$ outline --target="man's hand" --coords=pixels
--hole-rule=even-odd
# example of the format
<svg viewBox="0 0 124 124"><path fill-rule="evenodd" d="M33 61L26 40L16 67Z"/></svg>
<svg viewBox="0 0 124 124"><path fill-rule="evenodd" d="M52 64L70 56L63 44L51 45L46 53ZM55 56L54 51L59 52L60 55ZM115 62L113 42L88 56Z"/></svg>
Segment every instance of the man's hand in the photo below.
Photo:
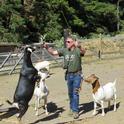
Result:
<svg viewBox="0 0 124 124"><path fill-rule="evenodd" d="M42 47L48 49L49 48L48 44L44 43L43 43Z"/></svg>

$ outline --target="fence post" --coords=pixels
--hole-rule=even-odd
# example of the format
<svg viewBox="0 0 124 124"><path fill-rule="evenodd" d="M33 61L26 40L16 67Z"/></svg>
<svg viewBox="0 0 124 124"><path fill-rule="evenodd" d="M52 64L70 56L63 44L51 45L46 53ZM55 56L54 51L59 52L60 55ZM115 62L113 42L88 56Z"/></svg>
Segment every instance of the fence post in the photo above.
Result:
<svg viewBox="0 0 124 124"><path fill-rule="evenodd" d="M102 34L100 32L99 39L99 45L98 43L99 47L98 54L98 58L101 59L101 55L102 47Z"/></svg>
<svg viewBox="0 0 124 124"><path fill-rule="evenodd" d="M10 57L11 56L11 52L10 52L3 62L0 67L0 69L3 67Z"/></svg>
<svg viewBox="0 0 124 124"><path fill-rule="evenodd" d="M9 74L10 75L11 75L13 71L14 71L16 67L19 63L23 57L24 55L24 54L23 52L20 58L12 69Z"/></svg>

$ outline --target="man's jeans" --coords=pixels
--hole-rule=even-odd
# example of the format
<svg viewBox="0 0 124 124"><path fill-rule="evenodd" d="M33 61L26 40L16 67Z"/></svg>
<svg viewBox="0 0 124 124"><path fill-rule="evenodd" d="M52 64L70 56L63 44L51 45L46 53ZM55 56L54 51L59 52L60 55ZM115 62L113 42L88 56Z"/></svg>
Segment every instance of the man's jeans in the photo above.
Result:
<svg viewBox="0 0 124 124"><path fill-rule="evenodd" d="M67 74L67 80L68 92L70 103L70 109L74 112L79 112L79 92L78 91L80 87L81 83L81 74L75 73L71 73Z"/></svg>

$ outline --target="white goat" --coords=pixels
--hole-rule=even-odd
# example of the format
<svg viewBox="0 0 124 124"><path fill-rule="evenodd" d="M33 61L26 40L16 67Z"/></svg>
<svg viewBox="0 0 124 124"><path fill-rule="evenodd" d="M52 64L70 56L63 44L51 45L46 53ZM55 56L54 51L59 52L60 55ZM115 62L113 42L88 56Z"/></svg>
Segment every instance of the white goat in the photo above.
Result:
<svg viewBox="0 0 124 124"><path fill-rule="evenodd" d="M49 72L50 67L48 66L50 66L50 62L48 61L42 61L40 62L39 62L35 64L35 68L39 71L42 69L45 69Z"/></svg>
<svg viewBox="0 0 124 124"><path fill-rule="evenodd" d="M49 92L48 88L45 82L45 80L48 76L47 73L43 73L39 71L38 74L39 74L41 78L39 82L37 82L37 86L36 86L34 91L35 101L35 105L36 115L38 115L38 110L41 98L42 99L44 99L44 104L46 115L48 115L47 104L47 99Z"/></svg>
<svg viewBox="0 0 124 124"><path fill-rule="evenodd" d="M96 111L97 103L99 103L101 105L102 109L102 116L106 115L105 114L104 109L104 101L108 101L108 107L110 107L110 100L112 100L113 98L114 102L114 111L116 111L116 96L117 98L116 93L116 89L115 84L116 86L116 79L114 82L110 82L104 85L105 86L100 86L100 84L98 80L99 78L94 75L96 74L93 74L91 75L87 78L84 80L86 82L92 84L93 93L92 96L93 94L94 104L94 110L93 115L96 115Z"/></svg>

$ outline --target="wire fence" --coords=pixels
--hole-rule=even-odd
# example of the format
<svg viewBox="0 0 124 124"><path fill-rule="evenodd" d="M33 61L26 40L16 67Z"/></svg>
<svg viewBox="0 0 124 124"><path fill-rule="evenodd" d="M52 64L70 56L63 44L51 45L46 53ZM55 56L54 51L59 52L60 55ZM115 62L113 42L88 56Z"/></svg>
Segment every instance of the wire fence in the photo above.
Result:
<svg viewBox="0 0 124 124"><path fill-rule="evenodd" d="M124 57L124 39L118 40L116 41L109 38L103 38L99 37L101 38L95 39L89 40L91 41L86 40L82 42L81 41L81 45L87 49L86 52L85 57L81 58L83 59L83 63L89 63L100 60L113 59L121 58ZM16 50L16 52L4 52L0 53L0 74L10 74L14 73L19 72L20 69L22 64L23 60L24 49L20 48L21 49ZM47 50L41 47L40 48L41 44L36 45L37 44L34 44L36 47L37 48L35 52L33 53L31 57L34 64L37 62L46 60L51 62L51 67L62 66L63 64L63 57L54 57L47 52Z"/></svg>
<svg viewBox="0 0 124 124"><path fill-rule="evenodd" d="M109 59L114 59L124 57L124 35L118 35L114 37L102 37L100 34L99 38L93 39L86 39L81 42L83 47L86 47L87 51L85 56L84 59L85 63L92 61L98 60Z"/></svg>
<svg viewBox="0 0 124 124"><path fill-rule="evenodd" d="M24 49L20 49L22 50L18 49L20 50L16 51L16 53L14 52L6 52L0 53L0 74L11 74L15 72L18 72L20 69L23 62ZM40 47L37 47L35 52L32 53L31 57L33 64L37 63L37 62L46 60L48 61L52 61L50 62L54 64L52 65L61 66L62 60L64 60L60 57L56 57L56 58L49 54L47 50Z"/></svg>

